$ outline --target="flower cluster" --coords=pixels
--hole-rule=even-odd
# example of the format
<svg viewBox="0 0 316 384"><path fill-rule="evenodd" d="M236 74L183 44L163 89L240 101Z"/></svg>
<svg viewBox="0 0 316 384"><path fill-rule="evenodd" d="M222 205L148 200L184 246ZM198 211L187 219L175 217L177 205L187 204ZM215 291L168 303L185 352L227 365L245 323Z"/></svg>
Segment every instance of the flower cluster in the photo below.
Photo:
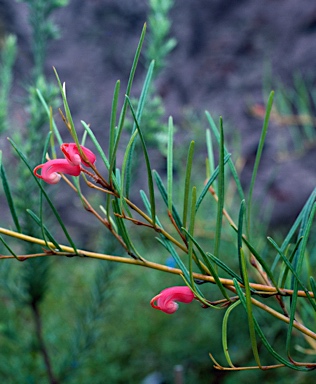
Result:
<svg viewBox="0 0 316 384"><path fill-rule="evenodd" d="M171 314L177 311L178 305L176 301L184 303L190 303L194 300L194 295L190 288L186 286L176 286L165 289L152 299L150 303L153 308L160 310L168 314Z"/></svg>
<svg viewBox="0 0 316 384"><path fill-rule="evenodd" d="M54 184L58 183L61 177L60 173L66 174L72 176L79 176L82 170L81 165L82 164L88 167L96 162L96 157L94 153L90 150L84 146L80 146L82 154L80 153L76 143L65 143L61 145L61 149L66 159L56 159L50 160L43 164L38 165L33 171L36 177L43 179L46 183L50 184ZM41 173L39 175L38 170L41 169Z"/></svg>

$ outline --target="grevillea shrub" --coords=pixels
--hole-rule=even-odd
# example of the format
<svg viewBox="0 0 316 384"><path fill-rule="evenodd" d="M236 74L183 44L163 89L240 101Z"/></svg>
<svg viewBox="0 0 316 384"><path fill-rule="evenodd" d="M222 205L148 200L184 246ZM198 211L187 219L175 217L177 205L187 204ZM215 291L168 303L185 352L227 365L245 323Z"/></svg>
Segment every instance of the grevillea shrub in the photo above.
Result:
<svg viewBox="0 0 316 384"><path fill-rule="evenodd" d="M255 212L253 193L275 93L270 94L266 107L262 130L250 183L247 193L243 189L234 160L225 143L222 119L216 124L207 111L205 120L208 125L206 133L207 166L204 173L195 169L194 140L189 143L185 162L180 170L181 187L174 176L174 152L177 147L174 137L173 118L168 119L168 142L165 174L160 174L154 169L146 143L146 126L142 124L142 115L145 109L155 65L154 60L150 63L136 107L131 99L132 85L146 30L144 26L131 71L122 106L119 111L119 82L115 85L112 114L109 118L109 141L104 145L88 124L82 121L83 134L75 127L63 85L55 72L64 107L62 117L72 138L72 143L64 143L44 97L38 92L51 128L42 145L44 156L35 164L31 164L20 146L11 138L9 140L34 185L38 195L38 212L29 212L40 235L35 236L25 233L15 206L15 199L10 186L10 174L4 169L11 165L1 162L1 177L5 196L16 230L10 229L11 223L0 228L1 242L7 253L0 254L0 263L6 259L21 263L21 268L32 259L37 259L39 264L46 259L69 258L74 267L79 259L98 259L106 263L119 263L142 268L143 277L151 268L162 274L169 274L167 286L161 286L161 293L151 292L144 277L141 289L149 296L146 307L130 308L138 313L152 311L145 325L150 328L152 319L169 313L168 319L179 319L177 327L181 327L181 318L186 311L195 312L207 311L208 316L203 318L212 333L221 335L222 352L219 357L213 354L218 348L205 342L209 350L210 364L217 369L230 371L281 368L307 372L315 369L316 334L314 329L316 284L312 272L315 265L315 253L310 237L314 224L316 190L314 190L283 240L276 241L265 233L260 233L267 243L265 249L257 240L257 228L266 231ZM58 204L53 197L58 190L64 194L72 194L89 214L96 219L113 240L111 244L104 244L102 249L84 249L79 247L59 212ZM133 178L133 163L137 147L141 156L147 188L136 193ZM129 298L137 295L136 286L128 286L129 280L127 274L116 277L112 283L127 288L126 298L114 302L118 309L129 306ZM241 334L244 341L242 348L252 353L247 365L239 364L244 351L231 347L230 340ZM43 342L40 347L51 383L59 381L50 363L49 354ZM36 246L36 251L20 254L19 247L20 242L27 242ZM125 128L128 112L133 121L127 140ZM39 336L42 325L36 307L34 312ZM214 323L214 311L222 313L221 324ZM50 223L53 217L61 230L56 234ZM198 332L200 327L196 325L186 331L186 336ZM234 321L234 313L242 313L243 323ZM55 140L59 142L62 154L57 158ZM140 240L142 233L148 235L146 248ZM232 239L228 253L225 244L228 235ZM154 259L157 252L163 255L164 261ZM65 286L72 283L70 275L64 282ZM61 232L66 243L62 243L58 237ZM160 341L164 342L164 333L159 334ZM233 198L227 192L235 190ZM276 333L270 334L270 329L277 329ZM154 324L151 333L156 337ZM118 245L112 253L114 241ZM25 189L25 202L29 192ZM72 209L80 209L78 203ZM191 343L186 348L194 348Z"/></svg>

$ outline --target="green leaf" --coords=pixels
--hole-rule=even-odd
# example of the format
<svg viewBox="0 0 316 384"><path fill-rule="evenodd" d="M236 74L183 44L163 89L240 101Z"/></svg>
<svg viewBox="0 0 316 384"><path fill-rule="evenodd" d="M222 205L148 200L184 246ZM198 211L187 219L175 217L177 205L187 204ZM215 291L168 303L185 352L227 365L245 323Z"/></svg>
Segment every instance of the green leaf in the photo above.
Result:
<svg viewBox="0 0 316 384"><path fill-rule="evenodd" d="M110 169L110 164L102 148L94 134L90 127L83 121L81 121L82 124L84 128L87 132L89 136L96 148L103 162L108 170ZM120 184L118 180L116 179L115 175L112 175L112 179L115 188L119 195L121 193L120 190Z"/></svg>
<svg viewBox="0 0 316 384"><path fill-rule="evenodd" d="M119 79L116 83L113 96L111 112L110 125L109 145L108 154L109 160L111 163L112 159L112 154L115 142L116 136L116 128L117 108L119 95L120 87L120 83ZM115 159L112 160L115 161Z"/></svg>
<svg viewBox="0 0 316 384"><path fill-rule="evenodd" d="M157 171L153 170L153 175L159 191L161 195L166 206L168 207L168 194L166 189ZM183 227L182 220L181 222L180 216L174 204L172 204L172 216L179 230Z"/></svg>
<svg viewBox="0 0 316 384"><path fill-rule="evenodd" d="M288 367L298 371L309 371L315 369L313 368L308 368L292 364L275 351L270 344L261 329L255 317L253 317L253 320L256 331L262 342L271 355L278 361ZM234 285L236 289L237 293L244 308L247 312L247 303L244 294L241 289L237 281L234 278Z"/></svg>
<svg viewBox="0 0 316 384"><path fill-rule="evenodd" d="M285 263L283 262L285 265L285 267L282 274L282 270L281 269L280 276L281 282L280 286L283 287L284 287L290 270L289 266ZM292 263L294 257L296 253L301 241L302 241L302 236L297 242L295 245L294 249L291 252L290 257L289 255L288 259L285 252L284 255L288 260L289 263ZM269 241L269 236L268 239ZM279 253L278 255L280 256ZM281 251L281 248L280 249Z"/></svg>
<svg viewBox="0 0 316 384"><path fill-rule="evenodd" d="M20 261L17 255L11 248L8 244L3 238L0 234L0 239L1 243L5 246L12 256L15 256L13 257Z"/></svg>
<svg viewBox="0 0 316 384"><path fill-rule="evenodd" d="M191 211L190 218L189 230L188 233L190 236L188 244L189 267L190 281L192 286L194 285L193 270L193 240L194 236L195 218L196 213L195 209L196 199L196 189L195 185L192 189Z"/></svg>
<svg viewBox="0 0 316 384"><path fill-rule="evenodd" d="M169 117L168 126L168 144L167 165L167 177L168 199L168 208L169 212L172 212L172 199L173 177L173 134L174 130L173 125L173 120L171 116Z"/></svg>
<svg viewBox="0 0 316 384"><path fill-rule="evenodd" d="M313 109L311 103L310 93L306 86L304 79L300 73L296 73L294 76L294 85L297 91L295 100L296 104L297 112L298 115L309 116L313 116ZM303 129L306 136L309 141L312 142L315 140L315 135L314 124L305 122L303 125ZM300 132L300 130L297 131Z"/></svg>
<svg viewBox="0 0 316 384"><path fill-rule="evenodd" d="M303 214L300 229L298 235L298 239L302 237L303 237L303 241L301 242L299 247L294 257L293 264L295 268L301 268L303 260L309 233L313 221L313 217L315 213L315 203L316 195L314 200L310 199L308 201L306 205L305 205L303 209Z"/></svg>
<svg viewBox="0 0 316 384"><path fill-rule="evenodd" d="M130 73L126 91L126 95L121 112L117 130L115 142L112 149L111 156L111 160L109 169L110 181L112 180L113 172L115 168L116 156L120 139L124 124L128 103L128 99L130 95L131 90L135 74L141 51L145 36L146 30L146 24L144 24L140 38L134 58L134 59Z"/></svg>
<svg viewBox="0 0 316 384"><path fill-rule="evenodd" d="M245 206L245 202L243 201L242 201L240 210L239 219L238 230L232 226L232 227L238 234L238 250L239 264L241 267L241 260L240 251L243 242L245 243L247 247L253 255L261 265L263 269L276 289L280 292L278 285L275 279L271 269L269 268L267 263L265 261L256 250L242 233L242 226L244 215Z"/></svg>
<svg viewBox="0 0 316 384"><path fill-rule="evenodd" d="M143 202L145 206L146 210L149 215L151 214L151 207L150 203L146 194L143 190L140 190L140 194ZM163 228L162 225L157 216L156 217L156 224L161 228Z"/></svg>
<svg viewBox="0 0 316 384"><path fill-rule="evenodd" d="M238 259L239 263L240 274L242 277L243 282L244 280L244 279L242 271L242 262L241 258L243 235L243 222L245 210L245 200L242 200L239 213L238 225L237 236Z"/></svg>
<svg viewBox="0 0 316 384"><path fill-rule="evenodd" d="M242 275L243 277L245 290L246 302L246 310L248 318L248 322L250 338L254 357L256 362L259 367L261 367L261 364L259 355L257 342L256 338L256 334L253 315L251 297L251 289L249 283L248 273L247 268L246 261L242 248L240 249L241 259Z"/></svg>
<svg viewBox="0 0 316 384"><path fill-rule="evenodd" d="M316 299L316 284L314 279L311 275L310 280L310 285L313 292L314 298L315 301Z"/></svg>
<svg viewBox="0 0 316 384"><path fill-rule="evenodd" d="M241 284L243 284L243 281L241 277L239 276L230 268L223 262L215 256L208 252L206 252L206 256L212 261L219 267L224 271L230 276L235 279Z"/></svg>
<svg viewBox="0 0 316 384"><path fill-rule="evenodd" d="M295 221L284 240L280 248L283 253L285 250L289 245L292 239L296 233L298 228L302 221L305 214L306 210L309 210L309 207L315 202L316 196L316 187L312 192L310 196ZM280 256L281 255L277 254L273 263L273 265L271 269L273 271L276 267L279 260ZM299 234L298 238L302 237Z"/></svg>
<svg viewBox="0 0 316 384"><path fill-rule="evenodd" d="M184 193L183 210L183 220L182 218L183 223L183 227L186 228L189 199L190 183L192 167L193 159L194 148L195 142L191 141L188 152L186 168L185 177Z"/></svg>
<svg viewBox="0 0 316 384"><path fill-rule="evenodd" d="M59 250L61 250L60 246L51 233L48 229L42 222L42 221L32 210L28 209L27 208L27 213L29 214L39 227L43 227L45 234L44 240L46 236L48 240L52 243L53 243L55 248Z"/></svg>
<svg viewBox="0 0 316 384"><path fill-rule="evenodd" d="M209 190L210 187L219 175L219 167L216 167L216 168L211 176L205 185L198 199L197 198L196 208L196 212L197 212L202 202L206 195ZM230 157L230 154L229 154L225 156L224 160L224 164L226 164Z"/></svg>
<svg viewBox="0 0 316 384"><path fill-rule="evenodd" d="M211 134L210 129L207 129L206 132L206 141L208 157L208 161L209 173L208 177L213 173L215 168L214 153L213 147Z"/></svg>
<svg viewBox="0 0 316 384"><path fill-rule="evenodd" d="M84 197L81 191L80 180L78 177L72 177L73 183L76 189L78 197L80 198L81 203L84 208L88 207L87 206L84 200ZM85 175L81 175L84 176L82 177L86 179L86 177Z"/></svg>
<svg viewBox="0 0 316 384"><path fill-rule="evenodd" d="M290 355L290 348L291 344L292 336L293 323L295 319L297 300L298 296L299 282L298 276L300 275L303 265L306 247L309 235L314 218L316 210L316 203L314 203L306 209L304 217L303 217L301 229L299 235L303 235L303 239L297 251L298 257L294 258L293 262L296 273L292 275L293 287L293 293L290 300L291 305L290 310L290 318L288 330L287 337L286 347L288 355ZM311 303L314 304L312 300Z"/></svg>
<svg viewBox="0 0 316 384"><path fill-rule="evenodd" d="M228 161L228 165L229 167L237 187L237 190L239 194L241 200L245 200L245 196L243 190L237 171L233 162L230 158ZM220 133L214 121L209 112L206 111L205 114L214 135L219 145L220 145ZM224 146L225 156L229 155L229 153L227 150L226 146Z"/></svg>
<svg viewBox="0 0 316 384"><path fill-rule="evenodd" d="M64 88L62 85L56 69L53 67L61 93L67 120L66 124L69 131L75 143L80 154L85 159L85 155L82 150L75 127L72 117L67 99L66 92L66 88L64 83Z"/></svg>
<svg viewBox="0 0 316 384"><path fill-rule="evenodd" d="M232 362L228 351L227 332L228 321L230 313L232 312L234 308L235 308L241 303L239 299L238 301L237 301L229 306L225 313L224 318L223 316L222 331L222 342L223 350L226 360L230 367L234 368L234 366Z"/></svg>
<svg viewBox="0 0 316 384"><path fill-rule="evenodd" d="M287 267L292 273L298 283L302 288L306 294L306 295L314 309L316 312L316 304L314 300L314 298L312 298L309 292L309 291L300 278L297 272L293 267L290 262L283 253L274 240L270 237L268 237L268 239L273 246L275 248L282 258L283 261Z"/></svg>
<svg viewBox="0 0 316 384"><path fill-rule="evenodd" d="M220 145L219 156L219 160L218 191L217 214L216 224L215 235L214 256L218 257L220 248L221 236L223 221L224 195L225 193L225 176L224 171L225 173L224 164L225 166L224 157L225 152L224 147L224 141L223 122L221 117L220 119Z"/></svg>
<svg viewBox="0 0 316 384"><path fill-rule="evenodd" d="M152 79L155 64L155 60L152 60L149 66L147 73L142 90L140 96L136 114L138 123L140 124L142 116L142 115L149 90ZM133 133L137 128L137 124L135 123L133 127Z"/></svg>
<svg viewBox="0 0 316 384"><path fill-rule="evenodd" d="M115 217L116 224L118 228L119 234L122 238L126 246L127 246L128 252L132 257L136 258L141 259L140 255L133 244L131 239L129 235L123 218L117 215L122 215L119 204L118 203L118 199L114 199L112 200L113 210L114 214L117 214Z"/></svg>
<svg viewBox="0 0 316 384"><path fill-rule="evenodd" d="M81 139L80 144L81 146L85 146L86 144L87 135L87 131L84 131Z"/></svg>
<svg viewBox="0 0 316 384"><path fill-rule="evenodd" d="M183 231L185 231L189 238L194 244L196 246L202 257L206 266L209 270L214 279L216 284L225 298L230 301L230 299L223 285L220 280L220 278L217 272L210 261L209 258L195 238L184 228L183 227Z"/></svg>
<svg viewBox="0 0 316 384"><path fill-rule="evenodd" d="M250 226L252 202L253 192L257 174L260 162L263 149L268 128L269 120L273 102L274 96L274 92L272 91L269 96L267 104L265 116L263 126L259 143L257 150L255 161L250 184L247 205L247 226L248 224L247 233L249 239L250 231Z"/></svg>
<svg viewBox="0 0 316 384"><path fill-rule="evenodd" d="M48 244L46 239L47 235L47 231L44 225L43 216L43 194L41 189L40 191L40 195L39 204L40 214L39 212L40 217L39 221L39 225L41 229L42 236L46 243L47 248L51 248ZM51 130L47 135L44 145L41 163L45 163L46 158L46 154L47 154L50 141L51 137L53 137L53 133ZM53 242L55 246L55 249L57 244L57 249L59 249L59 244L58 246L57 242L53 241ZM43 181L41 180L38 182L42 185L43 185ZM33 218L34 220L34 215Z"/></svg>
<svg viewBox="0 0 316 384"><path fill-rule="evenodd" d="M50 130L50 142L51 146L52 156L54 159L57 158L56 150L55 146L54 133L53 119L53 115L52 108L50 108L49 122ZM47 148L46 151L47 153ZM46 156L46 153L45 154Z"/></svg>
<svg viewBox="0 0 316 384"><path fill-rule="evenodd" d="M128 163L130 159L130 154L136 138L138 134L138 130L136 130L132 135L126 147L122 164L121 175L121 185L120 190L123 191L124 191L124 185L126 173L127 171ZM121 210L123 209L124 197L123 199L123 195L120 200L121 202Z"/></svg>
<svg viewBox="0 0 316 384"><path fill-rule="evenodd" d="M79 141L74 124L72 117L67 99L66 92L61 82L58 74L56 69L53 66L53 69L55 73L59 87L63 102L67 120L69 124L68 128L69 128L71 134L78 148L80 148L80 144Z"/></svg>
<svg viewBox="0 0 316 384"><path fill-rule="evenodd" d="M7 178L3 163L2 162L2 151L0 151L0 174L2 182L3 188L8 204L12 218L16 228L19 233L22 233L21 225L20 225L18 216L15 207L14 201L11 192L9 184Z"/></svg>
<svg viewBox="0 0 316 384"><path fill-rule="evenodd" d="M160 237L156 239L164 246L171 255L173 258L175 262L181 270L183 274L183 277L186 283L192 290L201 301L210 306L204 299L204 296L197 285L196 285L194 281L192 282L191 280L190 273L177 253L173 246L171 242L162 235L160 235Z"/></svg>
<svg viewBox="0 0 316 384"><path fill-rule="evenodd" d="M265 261L256 250L244 236L243 240L246 245L250 251L260 264L272 283L275 288L276 288L279 293L280 291L278 285L271 270L268 265Z"/></svg>
<svg viewBox="0 0 316 384"><path fill-rule="evenodd" d="M157 238L157 239L171 255L173 258L178 267L180 268L186 281L190 282L190 275L188 270L181 259L173 246L171 242L162 235L161 234L159 238Z"/></svg>
<svg viewBox="0 0 316 384"><path fill-rule="evenodd" d="M151 167L149 157L144 138L142 131L140 128L135 112L131 104L130 100L128 96L126 96L134 119L141 141L146 164L147 174L148 185L149 195L151 206L151 210L152 210L151 214L153 222L154 227L155 225L155 219L156 215L155 210L156 212L155 205L155 197L154 192L153 179Z"/></svg>
<svg viewBox="0 0 316 384"><path fill-rule="evenodd" d="M146 100L149 90L154 68L154 61L152 61L148 69L147 73L141 93L138 104L136 114L136 119L139 125L141 122L142 114L143 112ZM127 165L127 178L126 191L126 195L127 199L129 197L130 183L132 171L132 159L133 157L135 144L133 144L129 155L129 159ZM137 129L137 125L136 122L134 122L132 131L132 135Z"/></svg>
<svg viewBox="0 0 316 384"><path fill-rule="evenodd" d="M53 118L51 111L51 109L46 102L40 90L38 89L37 88L37 93L40 100L46 112L50 122L50 124L53 128L53 131L58 141L58 142L60 146L63 142L56 124Z"/></svg>
<svg viewBox="0 0 316 384"><path fill-rule="evenodd" d="M14 141L9 138L10 139L8 139L20 158L22 160L29 170L44 196L52 211L63 231L69 243L74 250L75 253L78 254L76 247L65 226L61 218L49 197L42 185L42 184L33 173L33 171L31 167L23 153L22 153L14 142Z"/></svg>

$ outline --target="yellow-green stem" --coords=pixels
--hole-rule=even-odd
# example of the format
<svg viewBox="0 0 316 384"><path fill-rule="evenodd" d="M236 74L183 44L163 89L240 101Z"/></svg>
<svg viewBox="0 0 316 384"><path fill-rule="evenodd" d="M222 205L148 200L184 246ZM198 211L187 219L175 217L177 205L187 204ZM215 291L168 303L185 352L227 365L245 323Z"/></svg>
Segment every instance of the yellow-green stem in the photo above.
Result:
<svg viewBox="0 0 316 384"><path fill-rule="evenodd" d="M129 264L138 265L174 274L182 275L182 271L176 268L172 268L158 263L133 259L121 256L115 256L77 249L78 254L87 257ZM5 235L46 247L46 243L44 240L26 235L0 227L0 234ZM276 295L278 292L274 287L255 283L249 283L250 287L256 291L256 294ZM215 283L215 279L211 276L193 272L193 278L211 283ZM60 244L60 248L63 252L61 253L56 250L56 254L60 254L63 256L66 254L75 254L74 248ZM234 283L232 279L220 278L222 284L228 287L234 287ZM293 294L293 290L280 288L281 295L290 296ZM306 297L306 293L301 290L297 292L299 297ZM2 258L15 258L12 256L0 256L0 260ZM54 249L53 243L47 242L48 246ZM309 292L310 296L314 297L313 292ZM28 257L28 254L22 257Z"/></svg>

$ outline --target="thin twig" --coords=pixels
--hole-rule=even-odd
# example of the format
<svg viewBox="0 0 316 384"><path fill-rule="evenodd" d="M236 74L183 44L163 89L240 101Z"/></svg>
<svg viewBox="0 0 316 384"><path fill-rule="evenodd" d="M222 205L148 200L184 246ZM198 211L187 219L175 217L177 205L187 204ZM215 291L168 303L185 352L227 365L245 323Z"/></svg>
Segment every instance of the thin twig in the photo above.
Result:
<svg viewBox="0 0 316 384"><path fill-rule="evenodd" d="M181 275L184 273L179 268L173 268L157 263L132 259L121 256L116 256L77 249L77 253L82 256L99 259L129 264L142 266L174 274ZM282 296L290 296L293 294L293 290L283 288L279 288L280 292L276 288L272 286L254 283L249 283L250 287L255 291L254 293L259 295L263 294L271 296L277 295L281 292ZM43 247L49 246L53 249L55 248L54 244L50 242L46 242L41 239L26 235L0 227L0 233L12 237L39 245ZM71 247L63 245L59 245L62 252L56 250L55 254L62 256L76 256L75 250ZM212 283L215 283L215 279L211 276L199 273L193 272L194 279L201 280ZM228 287L234 286L233 280L225 278L219 278L222 284ZM306 292L300 289L296 294L300 297L306 298ZM0 255L0 258L9 258L14 259L14 256ZM43 256L48 256L52 253L48 252L39 255ZM309 292L310 297L314 297L313 292ZM28 259L28 255L23 255L24 259ZM31 256L36 257L36 254Z"/></svg>
<svg viewBox="0 0 316 384"><path fill-rule="evenodd" d="M92 206L82 193L80 191L80 196L83 201L85 205L84 207L87 211L92 213L102 224L106 226L106 227L118 241L124 249L128 252L128 249L125 243L122 238L118 233L114 231L112 226L107 219L100 216L99 214ZM63 179L64 179L69 186L77 193L78 193L78 191L74 184L70 182L70 180L62 174Z"/></svg>

